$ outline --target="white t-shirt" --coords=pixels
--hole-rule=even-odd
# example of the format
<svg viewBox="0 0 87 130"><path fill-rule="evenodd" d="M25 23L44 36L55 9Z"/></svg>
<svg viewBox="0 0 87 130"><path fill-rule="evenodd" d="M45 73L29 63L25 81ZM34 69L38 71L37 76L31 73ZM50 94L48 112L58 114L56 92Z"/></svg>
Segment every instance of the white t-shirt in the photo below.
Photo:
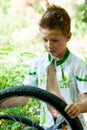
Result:
<svg viewBox="0 0 87 130"><path fill-rule="evenodd" d="M62 95L67 103L74 102L80 102L80 94L86 93L87 91L87 72L86 67L82 60L76 56L67 49L67 51L63 59L59 61L56 61L56 65L57 79L59 88ZM28 85L37 86L45 90L46 90L47 82L47 72L49 64L51 63L53 59L52 58L49 53L45 53L43 54L35 59L34 59L29 68L29 71L24 80L24 85ZM54 122L53 118L45 103L41 103L41 118L40 122L44 127L45 128L49 127L47 126L51 126L55 123ZM85 123L84 118L82 114L79 115L82 125L83 123L84 129L85 130L87 130ZM45 122L43 121L44 119L45 121Z"/></svg>

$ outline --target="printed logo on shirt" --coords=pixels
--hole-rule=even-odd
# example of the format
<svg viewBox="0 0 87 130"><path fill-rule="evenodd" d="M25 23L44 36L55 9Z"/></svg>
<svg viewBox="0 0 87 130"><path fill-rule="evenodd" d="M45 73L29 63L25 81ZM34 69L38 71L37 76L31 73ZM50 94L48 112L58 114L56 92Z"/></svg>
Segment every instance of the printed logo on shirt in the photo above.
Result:
<svg viewBox="0 0 87 130"><path fill-rule="evenodd" d="M69 83L71 82L67 77L64 72L63 66L61 64L60 68L61 66L62 79L62 80L58 82L58 83L61 89L62 88L70 88L71 84Z"/></svg>
<svg viewBox="0 0 87 130"><path fill-rule="evenodd" d="M70 88L71 84L71 81L67 80L63 81L65 80L62 80L58 82L58 84L61 89L64 88Z"/></svg>

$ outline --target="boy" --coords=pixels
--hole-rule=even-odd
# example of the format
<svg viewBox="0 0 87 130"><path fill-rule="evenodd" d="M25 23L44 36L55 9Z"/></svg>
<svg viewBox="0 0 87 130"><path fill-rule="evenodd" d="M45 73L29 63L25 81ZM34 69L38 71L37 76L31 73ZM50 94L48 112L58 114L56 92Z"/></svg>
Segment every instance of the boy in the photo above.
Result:
<svg viewBox="0 0 87 130"><path fill-rule="evenodd" d="M56 6L53 5L48 7L48 8L42 17L39 24L40 28L40 32L43 40L44 48L45 48L47 52L40 56L35 59L34 60L30 66L28 75L26 76L24 81L24 85L29 85L36 86L38 82L38 87L39 87L53 93L58 96L64 100L68 103L67 107L65 109L66 113L73 119L78 116L79 116L80 120L83 125L85 130L87 129L82 113L83 113L87 112L87 75L86 68L82 60L80 59L69 51L67 47L67 43L70 39L71 38L71 34L70 30L71 22L70 18L68 14L63 8ZM55 124L54 123L54 119L58 119L55 121L58 123L62 121L62 119L58 112L45 104L41 104L41 118L40 122L46 129L49 125L50 127ZM44 110L45 108L46 116L46 120L45 124L42 124L44 116ZM53 70L57 71L56 72L56 78L54 82L52 77L52 76L54 72ZM53 81L55 85L51 85ZM48 76L50 75L51 77Z"/></svg>
<svg viewBox="0 0 87 130"><path fill-rule="evenodd" d="M37 86L52 93L53 93L58 96L64 100L68 103L67 107L65 109L66 113L73 119L78 116L84 128L84 130L87 130L87 127L84 119L82 113L86 113L87 111L87 75L86 68L82 60L80 59L69 51L67 47L67 42L70 40L71 36L70 28L71 24L70 18L68 14L63 8L56 6L52 5L54 6L49 6L44 14L41 19L39 24L40 28L40 32L44 43L44 48L48 51L35 59L34 60L30 66L28 75L25 77L24 81L24 85L28 85ZM51 107L50 107L44 103L41 103L40 124L45 128L52 127L55 123L58 124L63 120L61 116L56 110ZM20 98L16 100L10 102L6 102L4 105L0 103L0 108L3 108L4 106L11 107L13 102L13 106L22 105L27 102L28 99L22 97L21 101ZM46 122L43 123L44 117L45 113L46 115ZM67 126L69 130L70 130L69 126Z"/></svg>

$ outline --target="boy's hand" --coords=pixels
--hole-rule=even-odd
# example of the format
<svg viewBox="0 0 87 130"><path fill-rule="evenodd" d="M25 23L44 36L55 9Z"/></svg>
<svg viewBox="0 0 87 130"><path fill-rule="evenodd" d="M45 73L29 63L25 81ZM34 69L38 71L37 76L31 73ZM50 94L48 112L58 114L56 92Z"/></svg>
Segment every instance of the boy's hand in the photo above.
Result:
<svg viewBox="0 0 87 130"><path fill-rule="evenodd" d="M66 106L65 111L68 115L69 117L73 119L77 117L80 113L80 109L78 104L74 103L70 103L70 104Z"/></svg>

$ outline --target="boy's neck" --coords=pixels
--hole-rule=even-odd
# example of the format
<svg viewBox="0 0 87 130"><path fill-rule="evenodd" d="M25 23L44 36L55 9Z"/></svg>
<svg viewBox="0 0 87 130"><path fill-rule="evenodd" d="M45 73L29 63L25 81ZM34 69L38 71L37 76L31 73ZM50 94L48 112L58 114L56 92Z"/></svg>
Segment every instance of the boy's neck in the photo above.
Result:
<svg viewBox="0 0 87 130"><path fill-rule="evenodd" d="M66 51L62 59L56 59L56 64L57 66L61 64L66 60L70 53L71 52L67 49L69 48L66 48ZM50 62L52 62L54 58L53 59L49 53L48 58Z"/></svg>
<svg viewBox="0 0 87 130"><path fill-rule="evenodd" d="M61 53L63 54L61 54L57 57L54 58L55 61L58 61L63 60L66 54L67 50L67 48Z"/></svg>

